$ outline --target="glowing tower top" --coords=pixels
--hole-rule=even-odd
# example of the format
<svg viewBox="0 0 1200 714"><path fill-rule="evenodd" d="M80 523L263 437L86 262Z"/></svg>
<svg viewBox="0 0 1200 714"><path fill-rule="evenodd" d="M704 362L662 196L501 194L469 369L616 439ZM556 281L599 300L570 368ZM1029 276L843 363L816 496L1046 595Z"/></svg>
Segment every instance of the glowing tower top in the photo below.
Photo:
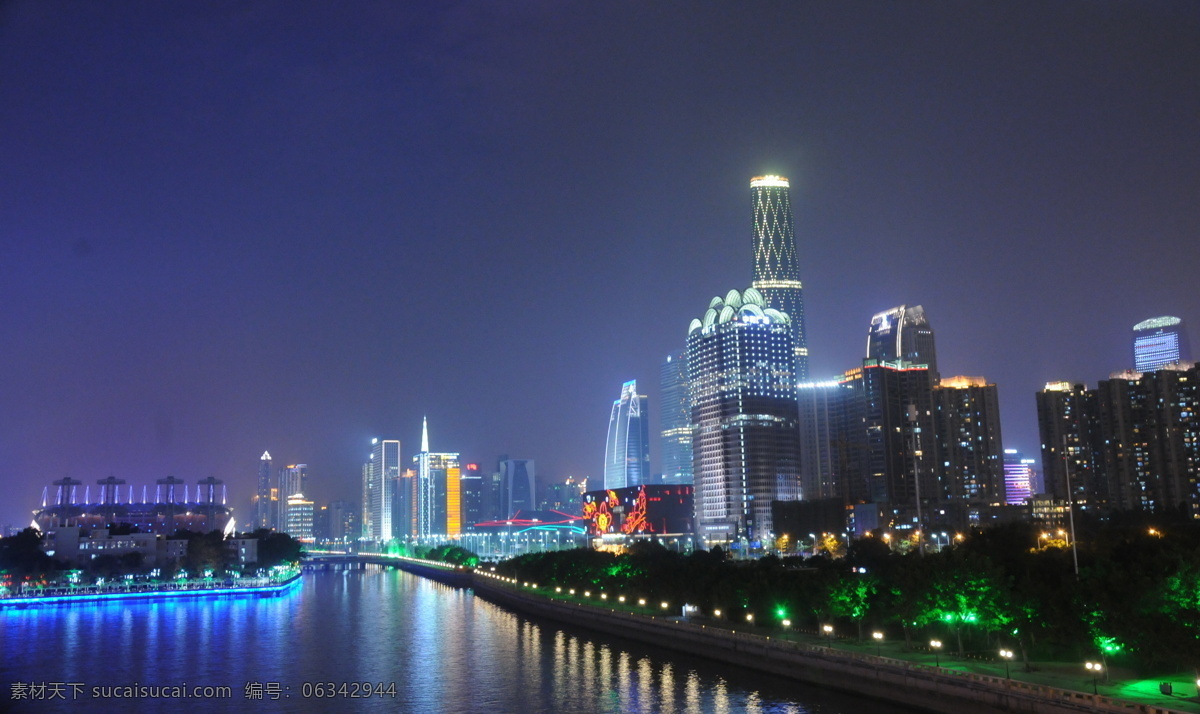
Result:
<svg viewBox="0 0 1200 714"><path fill-rule="evenodd" d="M808 356L803 305L802 285L798 263L793 215L790 199L790 184L787 178L773 175L754 177L750 183L752 193L754 270L752 286L762 294L768 307L778 310L789 316L796 358L796 379L804 382L808 377Z"/></svg>

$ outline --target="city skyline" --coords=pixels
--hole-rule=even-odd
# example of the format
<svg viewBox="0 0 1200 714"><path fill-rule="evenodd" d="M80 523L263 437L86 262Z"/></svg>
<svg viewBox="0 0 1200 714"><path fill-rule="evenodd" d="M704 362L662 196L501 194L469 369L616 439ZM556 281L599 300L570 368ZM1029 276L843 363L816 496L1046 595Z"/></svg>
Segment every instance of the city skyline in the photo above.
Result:
<svg viewBox="0 0 1200 714"><path fill-rule="evenodd" d="M1200 70L1196 6L1186 2L869 6L869 12L805 5L763 5L758 13L685 5L525 8L361 6L351 11L273 4L208 12L163 6L125 14L103 6L16 2L0 10L0 154L6 157L1 189L0 291L10 342L0 359L6 408L0 418L0 488L15 496L0 506L0 523L26 524L44 485L67 476L89 483L109 475L144 484L172 473L190 483L212 475L224 481L244 523L263 451L311 466L315 502L359 498L364 446L375 435L418 444L417 422L428 412L442 442L485 465L504 452L534 457L544 478L599 477L605 409L620 382L641 379L656 410L660 362L684 345L680 327L719 289L748 284L752 224L746 183L755 176L788 176L800 262L811 379L830 379L859 364L868 319L893 305L922 305L936 323L940 372L984 375L998 387L1005 447L1038 454L1035 394L1049 381L1094 384L1129 365L1129 326L1157 314L1200 325L1200 299L1189 286L1197 260ZM508 299L517 288L538 298Z"/></svg>

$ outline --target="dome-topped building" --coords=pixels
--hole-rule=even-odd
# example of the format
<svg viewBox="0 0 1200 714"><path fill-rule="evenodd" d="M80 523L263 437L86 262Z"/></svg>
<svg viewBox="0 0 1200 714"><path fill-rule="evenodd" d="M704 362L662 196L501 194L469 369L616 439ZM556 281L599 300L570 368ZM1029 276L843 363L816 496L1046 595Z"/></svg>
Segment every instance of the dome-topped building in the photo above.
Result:
<svg viewBox="0 0 1200 714"><path fill-rule="evenodd" d="M771 501L799 499L799 444L796 392L796 360L789 315L768 306L761 292L753 287L741 292L734 290L713 299L702 316L690 321L687 342L697 533L702 548L721 543L750 544L772 538Z"/></svg>

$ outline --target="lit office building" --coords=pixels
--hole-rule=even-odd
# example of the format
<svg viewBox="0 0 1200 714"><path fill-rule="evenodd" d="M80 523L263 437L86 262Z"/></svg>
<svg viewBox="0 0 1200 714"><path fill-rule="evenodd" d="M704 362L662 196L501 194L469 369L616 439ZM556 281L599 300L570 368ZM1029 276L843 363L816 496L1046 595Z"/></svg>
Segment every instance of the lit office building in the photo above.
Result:
<svg viewBox="0 0 1200 714"><path fill-rule="evenodd" d="M934 333L922 306L902 305L873 315L870 325L865 358L884 362L904 361L916 365L927 365L931 378L936 382L938 375Z"/></svg>
<svg viewBox="0 0 1200 714"><path fill-rule="evenodd" d="M451 526L461 531L461 505L459 477L460 473L459 453L435 453L429 451L427 419L423 419L422 432L422 450L413 458L416 474L417 504L417 537L424 539L434 539L443 538L450 534ZM452 502L456 511L452 517L449 513L448 506Z"/></svg>
<svg viewBox="0 0 1200 714"><path fill-rule="evenodd" d="M1189 346L1185 326L1181 318L1170 316L1161 316L1137 323L1133 328L1132 346L1134 366L1136 372L1149 372L1157 370L1169 364L1190 360Z"/></svg>
<svg viewBox="0 0 1200 714"><path fill-rule="evenodd" d="M637 394L636 379L623 384L619 398L612 405L606 443L604 470L604 488L621 488L648 483L650 475L648 397Z"/></svg>
<svg viewBox="0 0 1200 714"><path fill-rule="evenodd" d="M800 494L798 421L794 373L796 358L788 315L768 306L762 294L753 287L742 293L732 289L724 298L714 297L703 317L690 322L687 340L693 432L693 464L697 538L701 547L719 543L752 543L772 537L771 501L797 500Z"/></svg>
<svg viewBox="0 0 1200 714"><path fill-rule="evenodd" d="M1006 504L1011 505L1024 505L1034 494L1034 468L1035 460L1025 458L1019 451L1012 449L1005 449L1004 464Z"/></svg>
<svg viewBox="0 0 1200 714"><path fill-rule="evenodd" d="M841 457L846 449L844 443L837 443L834 431L837 417L842 408L846 390L838 380L820 382L804 382L799 384L797 391L799 412L801 499L807 501L841 498L843 493L839 477L846 465Z"/></svg>
<svg viewBox="0 0 1200 714"><path fill-rule="evenodd" d="M314 543L314 504L301 493L297 493L288 497L286 501L286 512L287 518L284 532L301 542L306 543Z"/></svg>
<svg viewBox="0 0 1200 714"><path fill-rule="evenodd" d="M660 376L661 405L660 410L660 452L662 460L662 480L664 484L692 484L692 453L690 411L686 349L668 355L661 367Z"/></svg>
<svg viewBox="0 0 1200 714"><path fill-rule="evenodd" d="M281 529L286 527L288 520L288 499L293 495L303 493L307 490L308 477L306 464L292 464L280 468L277 475L278 513L276 520Z"/></svg>
<svg viewBox="0 0 1200 714"><path fill-rule="evenodd" d="M392 518L393 512L394 491L400 475L400 454L401 444L400 440L372 439L372 450L369 460L363 467L363 518L364 532L368 541L385 542L395 537Z"/></svg>
<svg viewBox="0 0 1200 714"><path fill-rule="evenodd" d="M795 231L788 179L780 176L769 175L752 178L751 184L753 223L753 248L754 258L752 287L763 297L763 305L788 316L787 329L792 339L795 365L792 373L797 382L808 379L808 358L802 285L797 254Z"/></svg>

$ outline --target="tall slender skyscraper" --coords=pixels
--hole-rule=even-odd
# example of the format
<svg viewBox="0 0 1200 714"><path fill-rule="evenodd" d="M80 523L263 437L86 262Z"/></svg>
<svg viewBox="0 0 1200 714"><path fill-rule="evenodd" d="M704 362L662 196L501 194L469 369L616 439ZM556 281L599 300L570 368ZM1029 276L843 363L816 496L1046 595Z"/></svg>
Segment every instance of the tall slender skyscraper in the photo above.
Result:
<svg viewBox="0 0 1200 714"><path fill-rule="evenodd" d="M1153 372L1166 365L1190 360L1188 340L1184 324L1180 318L1171 316L1163 316L1142 321L1134 326L1132 346L1135 372Z"/></svg>
<svg viewBox="0 0 1200 714"><path fill-rule="evenodd" d="M423 419L421 452L413 458L417 474L417 536L424 539L436 539L458 534L450 531L461 531L461 474L459 453L434 453L429 451L429 441L427 419Z"/></svg>
<svg viewBox="0 0 1200 714"><path fill-rule="evenodd" d="M613 403L608 430L604 468L604 486L607 490L647 484L650 472L649 451L648 397L637 393L636 379L623 384L620 398Z"/></svg>
<svg viewBox="0 0 1200 714"><path fill-rule="evenodd" d="M399 462L401 445L399 440L372 439L372 451L370 460L364 467L364 529L369 540L385 542L395 537L392 523L394 491L400 472Z"/></svg>
<svg viewBox="0 0 1200 714"><path fill-rule="evenodd" d="M773 535L772 501L792 501L800 498L798 413L794 373L795 353L786 315L765 305L764 297L753 287L741 293L732 289L724 298L714 297L703 317L690 322L687 340L693 432L693 461L696 534L702 547L724 542L765 541Z"/></svg>
<svg viewBox="0 0 1200 714"><path fill-rule="evenodd" d="M692 474L691 413L688 389L687 353L685 349L667 356L660 373L661 406L659 410L661 430L660 454L662 461L662 472L663 484L689 484L693 483Z"/></svg>
<svg viewBox="0 0 1200 714"><path fill-rule="evenodd" d="M806 337L802 289L788 179L780 176L769 175L752 178L754 272L752 286L761 293L766 305L787 315L789 319L788 328L793 340L796 381L808 380L808 350Z"/></svg>
<svg viewBox="0 0 1200 714"><path fill-rule="evenodd" d="M255 501L255 529L272 529L276 527L274 517L277 510L274 504L278 497L273 488L271 469L272 459L268 451L264 451L260 459L260 464Z"/></svg>

